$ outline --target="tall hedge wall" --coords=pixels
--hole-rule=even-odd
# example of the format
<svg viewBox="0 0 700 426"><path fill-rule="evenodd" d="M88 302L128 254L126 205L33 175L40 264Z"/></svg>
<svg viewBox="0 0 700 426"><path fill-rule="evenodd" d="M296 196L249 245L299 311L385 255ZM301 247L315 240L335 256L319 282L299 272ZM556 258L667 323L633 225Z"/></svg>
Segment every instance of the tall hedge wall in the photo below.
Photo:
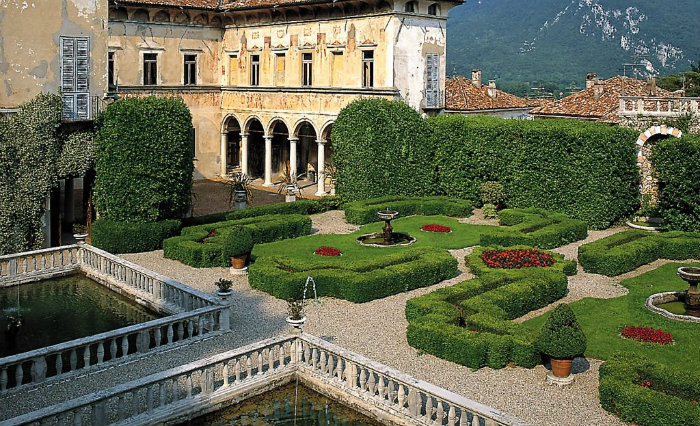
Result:
<svg viewBox="0 0 700 426"><path fill-rule="evenodd" d="M99 122L97 136L96 178L94 189L95 205L102 219L126 222L151 222L172 218L181 218L190 208L194 152L192 117L187 107L181 99L148 97L122 99L110 105Z"/></svg>
<svg viewBox="0 0 700 426"><path fill-rule="evenodd" d="M660 141L653 147L651 160L654 167L659 184L659 212L670 229L700 232L700 136L688 136L681 139L672 138Z"/></svg>
<svg viewBox="0 0 700 426"><path fill-rule="evenodd" d="M573 218L585 221L591 228L605 228L616 220L633 212L637 206L639 174L635 154L636 133L625 128L567 120L518 121L486 117L439 116L427 120L434 139L438 191L449 196L464 197L478 204L480 184L488 180L495 180L503 184L506 192L506 204L510 207L537 207L564 213Z"/></svg>
<svg viewBox="0 0 700 426"><path fill-rule="evenodd" d="M353 102L342 110L333 126L332 133L334 162L337 169L337 190L343 194L348 201L371 198L387 195L398 195L415 196L428 195L433 189L432 147L427 124L416 111L402 101L391 101L379 99L366 99Z"/></svg>

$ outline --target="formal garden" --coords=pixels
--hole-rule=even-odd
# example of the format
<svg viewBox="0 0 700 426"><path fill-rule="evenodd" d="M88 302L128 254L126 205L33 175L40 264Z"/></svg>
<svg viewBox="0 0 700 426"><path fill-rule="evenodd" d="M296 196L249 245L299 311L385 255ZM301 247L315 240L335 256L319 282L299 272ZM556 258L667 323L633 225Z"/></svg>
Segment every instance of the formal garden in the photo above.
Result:
<svg viewBox="0 0 700 426"><path fill-rule="evenodd" d="M700 141L695 135L658 141L652 153L659 183L658 202L652 207L669 231L655 232L627 228L624 222L651 209L639 193L639 173L635 151L636 132L618 127L559 120L535 122L454 116L423 118L404 103L374 100L354 102L342 111L332 130L338 196L234 209L205 216L190 216L193 148L191 117L183 103L175 99L123 99L108 107L89 137L46 130L45 122L24 130L18 121L0 128L3 141L20 134L32 140L54 132L51 159L16 151L15 159L0 157L2 170L11 170L17 157L25 170L43 166L43 190L61 175L95 170L94 201L98 216L91 224L89 244L170 276L200 290L213 292L215 276L222 292L232 296L231 330L268 329L266 314L244 315L245 309L236 299L253 300L271 310L288 304L291 320L309 319L305 329L385 358L458 392L469 392L532 423L553 424L545 412L554 410L566 425L586 422L586 409L565 419L573 395L595 410L592 422L650 425L700 425L700 374L695 367L700 347L700 328L691 280L700 266ZM27 215L21 226L12 226L21 195L0 212L4 254L40 247L38 194L23 197ZM545 404L524 408L507 396L512 391L553 399L557 409ZM63 166L70 147L78 140L90 146L90 157L71 167ZM378 355L383 339L360 312L372 312L393 349ZM471 377L500 394L481 393L463 382ZM15 174L3 174L2 191L10 194ZM572 290L581 284L591 287L584 297ZM537 380L521 381L530 371L538 372ZM680 277L679 267L691 268Z"/></svg>

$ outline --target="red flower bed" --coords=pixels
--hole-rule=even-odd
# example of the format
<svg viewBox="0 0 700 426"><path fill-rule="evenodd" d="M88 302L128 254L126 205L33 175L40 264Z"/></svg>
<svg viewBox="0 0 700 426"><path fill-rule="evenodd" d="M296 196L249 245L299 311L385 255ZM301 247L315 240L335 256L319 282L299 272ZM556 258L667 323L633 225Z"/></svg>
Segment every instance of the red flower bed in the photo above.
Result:
<svg viewBox="0 0 700 426"><path fill-rule="evenodd" d="M211 232L209 232L207 236L208 237L213 237L217 236L217 233L213 231Z"/></svg>
<svg viewBox="0 0 700 426"><path fill-rule="evenodd" d="M343 253L338 249L331 247L324 246L324 247L317 248L314 252L315 255L328 256L334 257L335 256L339 256Z"/></svg>
<svg viewBox="0 0 700 426"><path fill-rule="evenodd" d="M651 327L634 326L632 325L624 328L620 333L623 337L636 340L640 342L650 342L665 345L673 342L673 338L671 332L665 332L660 329L655 329Z"/></svg>
<svg viewBox="0 0 700 426"><path fill-rule="evenodd" d="M447 233L451 232L451 228L450 227L437 224L426 224L421 227L422 231L432 232L443 233Z"/></svg>
<svg viewBox="0 0 700 426"><path fill-rule="evenodd" d="M545 252L534 249L514 249L510 250L486 250L482 253L481 258L489 268L500 268L511 269L533 267L548 267L554 265L554 260L553 256Z"/></svg>

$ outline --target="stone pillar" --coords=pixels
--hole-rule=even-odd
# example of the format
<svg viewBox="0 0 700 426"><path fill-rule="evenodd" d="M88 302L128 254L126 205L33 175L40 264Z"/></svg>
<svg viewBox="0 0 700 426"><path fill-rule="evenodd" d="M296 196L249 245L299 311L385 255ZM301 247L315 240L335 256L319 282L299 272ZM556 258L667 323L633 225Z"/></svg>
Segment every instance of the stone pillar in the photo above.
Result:
<svg viewBox="0 0 700 426"><path fill-rule="evenodd" d="M317 152L317 172L318 176L317 181L317 189L316 196L321 196L326 195L325 188L325 148L326 140L317 140L318 151Z"/></svg>
<svg viewBox="0 0 700 426"><path fill-rule="evenodd" d="M248 164L248 133L240 133L241 141L241 173L246 176L249 175Z"/></svg>
<svg viewBox="0 0 700 426"><path fill-rule="evenodd" d="M221 141L220 154L221 158L220 165L220 173L221 177L225 177L227 173L227 148L228 143L227 132L221 132Z"/></svg>
<svg viewBox="0 0 700 426"><path fill-rule="evenodd" d="M272 186L273 184L271 179L272 167L272 141L273 135L264 135L265 147L265 159L264 182L264 186Z"/></svg>
<svg viewBox="0 0 700 426"><path fill-rule="evenodd" d="M295 182L298 173L297 168L297 144L299 140L298 138L294 138L290 137L289 139L290 147L290 175Z"/></svg>

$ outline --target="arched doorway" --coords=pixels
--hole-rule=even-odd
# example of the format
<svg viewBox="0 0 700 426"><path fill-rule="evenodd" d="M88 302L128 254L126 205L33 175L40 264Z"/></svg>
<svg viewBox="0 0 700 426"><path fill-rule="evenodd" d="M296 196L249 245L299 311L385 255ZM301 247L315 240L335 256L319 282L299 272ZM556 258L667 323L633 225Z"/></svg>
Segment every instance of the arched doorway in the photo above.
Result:
<svg viewBox="0 0 700 426"><path fill-rule="evenodd" d="M681 137L682 133L678 128L664 126L653 126L640 135L636 143L638 147L637 156L641 174L640 189L644 203L656 204L658 200L658 183L654 176L653 166L651 162L651 155L653 147L657 141L670 137Z"/></svg>
<svg viewBox="0 0 700 426"><path fill-rule="evenodd" d="M248 143L248 174L252 179L264 177L265 146L265 142L263 137L265 132L262 123L256 118L250 118L247 125Z"/></svg>
<svg viewBox="0 0 700 426"><path fill-rule="evenodd" d="M286 171L289 166L289 131L287 126L281 119L275 119L270 124L269 129L269 135L273 137L271 142L272 152L272 169L273 179L279 176Z"/></svg>
<svg viewBox="0 0 700 426"><path fill-rule="evenodd" d="M317 151L317 134L314 126L309 121L303 121L297 124L295 135L298 140L297 145L298 149L297 164L297 172L300 178L307 181L315 181L318 174Z"/></svg>
<svg viewBox="0 0 700 426"><path fill-rule="evenodd" d="M226 148L225 153L225 169L227 174L233 170L241 168L241 128L237 119L230 115L226 120L224 127Z"/></svg>

